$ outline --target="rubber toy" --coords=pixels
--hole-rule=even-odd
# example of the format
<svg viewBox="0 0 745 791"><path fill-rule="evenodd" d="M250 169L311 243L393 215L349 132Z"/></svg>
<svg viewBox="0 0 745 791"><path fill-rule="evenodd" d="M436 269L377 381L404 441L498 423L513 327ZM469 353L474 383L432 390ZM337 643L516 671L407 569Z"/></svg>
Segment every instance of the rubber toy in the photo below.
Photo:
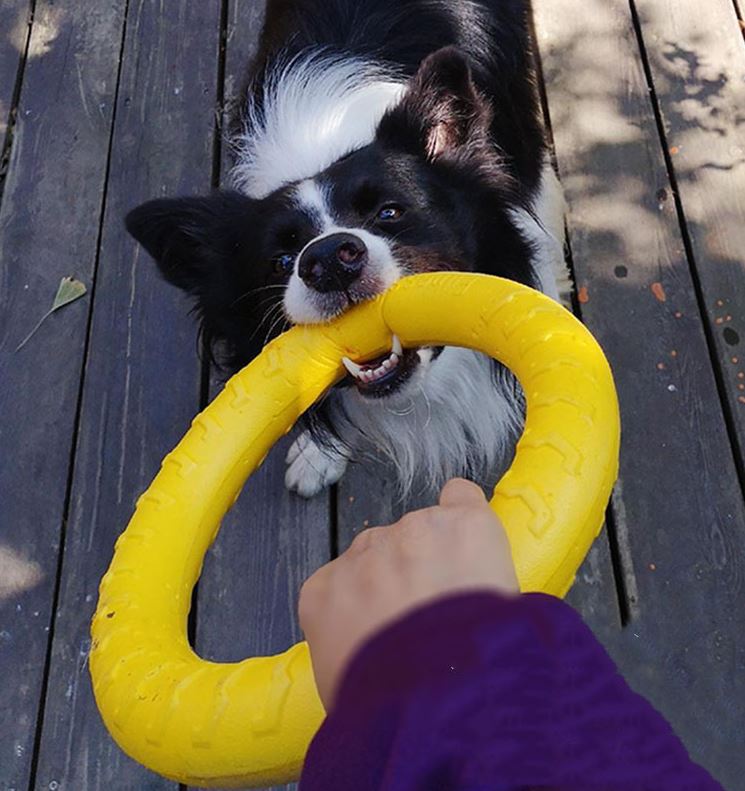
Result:
<svg viewBox="0 0 745 791"><path fill-rule="evenodd" d="M526 424L512 466L497 485L491 503L507 528L522 589L564 596L600 527L617 470L619 446L619 412L611 373L602 351L589 332L566 310L542 294L510 281L484 275L449 272L417 275L402 279L378 299L359 305L328 325L295 327L266 346L262 353L229 381L221 394L200 414L139 501L130 524L118 540L110 568L101 581L99 603L92 624L90 667L96 701L110 733L125 752L160 775L191 785L229 787L270 785L298 778L308 744L325 716L315 688L307 643L300 643L275 656L250 658L229 665L202 660L193 652L186 635L192 588L223 517L244 484L275 443L319 396L345 374L342 355L362 362L390 350L392 332L407 346L444 344L475 348L505 363L520 379L527 398Z"/></svg>

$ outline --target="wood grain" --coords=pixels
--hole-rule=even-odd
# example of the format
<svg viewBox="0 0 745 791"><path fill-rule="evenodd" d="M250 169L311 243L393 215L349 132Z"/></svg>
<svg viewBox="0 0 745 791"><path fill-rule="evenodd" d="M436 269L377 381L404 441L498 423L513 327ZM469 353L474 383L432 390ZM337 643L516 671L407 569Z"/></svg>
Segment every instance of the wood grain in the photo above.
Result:
<svg viewBox="0 0 745 791"><path fill-rule="evenodd" d="M692 265L700 284L705 316L712 339L724 392L732 421L740 464L745 458L745 269L745 49L742 30L732 0L707 0L704 25L700 5L692 0L635 0L656 96L662 116L672 170L685 215L685 227L693 253Z"/></svg>
<svg viewBox="0 0 745 791"><path fill-rule="evenodd" d="M2 187L9 154L10 141L9 136L15 114L14 102L17 83L21 76L29 33L29 24L31 17L31 0L0 0L0 195L2 195Z"/></svg>
<svg viewBox="0 0 745 791"><path fill-rule="evenodd" d="M26 788L30 776L57 577L59 548L68 482L68 473L90 301L89 296L53 314L19 353L15 348L51 304L62 277L74 275L90 286L94 273L123 20L124 0L116 0L93 8L83 0L70 0L63 8L40 0L29 49L37 54L26 66L0 218L0 444L4 452L0 472L0 551L3 555L0 662L0 788Z"/></svg>
<svg viewBox="0 0 745 791"><path fill-rule="evenodd" d="M23 68L24 56L29 35L29 24L31 12L31 0L0 0L0 185L2 184L4 163L1 158L7 133L14 113L13 103L19 71Z"/></svg>
<svg viewBox="0 0 745 791"><path fill-rule="evenodd" d="M168 3L146 0L129 5L100 255L70 507L36 784L45 789L56 783L63 789L175 789L176 785L156 776L123 755L105 730L93 700L87 665L90 620L96 603L98 583L110 561L115 540L131 518L136 498L152 480L164 455L179 441L199 407L200 364L195 353L196 329L185 298L161 280L154 263L125 232L123 218L126 211L143 200L157 196L208 190L211 178L218 54L219 6L213 3Z"/></svg>
<svg viewBox="0 0 745 791"><path fill-rule="evenodd" d="M738 748L745 678L740 670L743 642L736 624L744 604L742 551L745 544L745 513L702 325L628 4L623 0L589 0L580 16L571 0L535 0L536 18L557 156L570 207L569 224L577 283L585 295L583 316L609 356L618 387L622 414L622 450L620 480L613 499L613 513L630 610L630 625L606 644L629 681L666 715L694 757L732 788L745 771L745 760ZM675 15L673 4L666 4L668 14Z"/></svg>

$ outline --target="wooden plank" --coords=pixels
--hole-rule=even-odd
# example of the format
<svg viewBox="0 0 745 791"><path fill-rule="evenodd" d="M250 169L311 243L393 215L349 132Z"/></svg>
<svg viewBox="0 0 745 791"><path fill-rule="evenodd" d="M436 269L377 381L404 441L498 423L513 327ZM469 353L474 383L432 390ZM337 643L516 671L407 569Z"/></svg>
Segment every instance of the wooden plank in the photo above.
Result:
<svg viewBox="0 0 745 791"><path fill-rule="evenodd" d="M339 554L344 552L358 534L368 527L391 525L406 512L436 504L435 495L416 493L402 500L396 488L395 472L382 460L370 459L351 464L346 473L337 486L337 546Z"/></svg>
<svg viewBox="0 0 745 791"><path fill-rule="evenodd" d="M16 347L50 305L62 277L75 275L90 287L95 264L125 2L118 0L92 8L86 0L71 0L63 7L39 0L30 49L40 54L27 63L0 216L0 383L0 445L4 451L0 472L0 563L0 618L2 637L0 644L0 788L25 788L29 781L56 584L60 536L68 484L68 473L90 300L90 295L51 316L20 352Z"/></svg>
<svg viewBox="0 0 745 791"><path fill-rule="evenodd" d="M3 34L0 38L0 185L2 180L5 163L2 160L2 153L13 112L13 103L19 71L23 67L24 57L29 36L29 26L31 11L30 0L0 0L0 30Z"/></svg>
<svg viewBox="0 0 745 791"><path fill-rule="evenodd" d="M196 328L185 299L161 280L154 263L125 232L123 218L127 210L150 197L208 191L211 177L219 37L219 3L167 3L145 0L129 6L101 248L72 493L36 783L37 788L102 789L175 789L177 785L159 778L121 753L105 730L93 700L86 659L89 646L89 629L100 579L110 562L114 541L131 517L136 499L155 474L164 455L179 441L199 407L200 364L195 353Z"/></svg>
<svg viewBox="0 0 745 791"><path fill-rule="evenodd" d="M628 680L666 715L693 755L728 787L738 787L745 767L741 744L745 679L741 671L743 636L737 623L745 604L742 584L745 513L674 204L627 0L588 0L581 16L572 0L535 0L536 18L558 160L569 201L572 250L585 319L608 354L615 373L621 403L623 432L620 480L614 498L613 513L629 596L630 624L608 646Z"/></svg>
<svg viewBox="0 0 745 791"><path fill-rule="evenodd" d="M231 118L240 101L240 93L244 88L249 65L258 52L259 38L265 15L267 0L234 0L228 4L228 16L225 34L225 58L223 123L224 135L228 136ZM224 148L222 160L222 184L229 184L228 170L232 163L228 150Z"/></svg>
<svg viewBox="0 0 745 791"><path fill-rule="evenodd" d="M288 443L284 440L273 450L260 470L252 477L238 501L226 519L216 542L207 558L198 591L196 645L201 654L218 660L234 660L248 656L278 653L301 638L296 616L297 601L300 585L310 573L330 559L330 503L328 495L320 495L309 502L289 494L284 487L284 459ZM255 52L265 4L251 0L230 3L226 45L225 97L229 102L239 88L248 62ZM212 378L212 395L220 387L220 374L215 372ZM224 146L223 173L230 163ZM295 783L276 788L295 788Z"/></svg>
<svg viewBox="0 0 745 791"><path fill-rule="evenodd" d="M662 115L674 177L683 208L698 281L733 428L741 470L745 456L745 257L745 52L742 31L732 0L708 0L703 20L700 3L690 0L635 0L657 101Z"/></svg>
<svg viewBox="0 0 745 791"><path fill-rule="evenodd" d="M619 595L611 555L607 525L602 531L591 547L565 600L580 613L584 621L603 644L609 644L615 639L622 624L622 613L619 608ZM622 604L625 612L626 603Z"/></svg>

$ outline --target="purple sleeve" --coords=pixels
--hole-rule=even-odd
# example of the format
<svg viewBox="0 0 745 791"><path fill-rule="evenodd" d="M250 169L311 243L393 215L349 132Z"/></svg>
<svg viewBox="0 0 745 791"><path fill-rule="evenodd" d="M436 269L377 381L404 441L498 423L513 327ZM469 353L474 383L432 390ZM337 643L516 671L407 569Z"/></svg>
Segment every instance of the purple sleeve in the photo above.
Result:
<svg viewBox="0 0 745 791"><path fill-rule="evenodd" d="M722 789L707 772L693 763L666 721L646 700L631 691L589 629L567 604L544 594L528 594L509 599L489 593L471 593L443 599L409 614L368 641L352 660L341 685L336 704L310 746L300 785L301 791L507 791L536 788L543 791L571 789L699 790Z"/></svg>

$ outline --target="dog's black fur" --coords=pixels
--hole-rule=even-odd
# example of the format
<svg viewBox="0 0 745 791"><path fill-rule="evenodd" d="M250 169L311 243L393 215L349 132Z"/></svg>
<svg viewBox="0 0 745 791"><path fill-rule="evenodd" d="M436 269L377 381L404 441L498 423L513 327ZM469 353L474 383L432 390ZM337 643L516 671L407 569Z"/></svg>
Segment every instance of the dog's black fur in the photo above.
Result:
<svg viewBox="0 0 745 791"><path fill-rule="evenodd" d="M545 159L545 144L532 61L528 0L269 0L258 54L251 66L232 126L234 135L250 133L246 118L262 116L266 84L279 69L313 51L328 61L363 58L410 82L399 103L384 113L372 142L340 156L318 176L337 226L363 229L385 240L402 274L441 269L459 269L500 275L531 285L538 285L531 242L516 227L511 215L517 207L529 211ZM285 325L280 314L287 285L296 270L296 257L322 230L312 211L299 209L293 199L296 181L259 197L226 190L209 196L155 200L134 209L127 217L127 229L152 254L166 279L193 296L204 327L230 371L244 365ZM378 292L360 287L307 297L321 321ZM406 207L401 217L381 219L381 206ZM326 427L336 434L332 411L325 411Z"/></svg>

